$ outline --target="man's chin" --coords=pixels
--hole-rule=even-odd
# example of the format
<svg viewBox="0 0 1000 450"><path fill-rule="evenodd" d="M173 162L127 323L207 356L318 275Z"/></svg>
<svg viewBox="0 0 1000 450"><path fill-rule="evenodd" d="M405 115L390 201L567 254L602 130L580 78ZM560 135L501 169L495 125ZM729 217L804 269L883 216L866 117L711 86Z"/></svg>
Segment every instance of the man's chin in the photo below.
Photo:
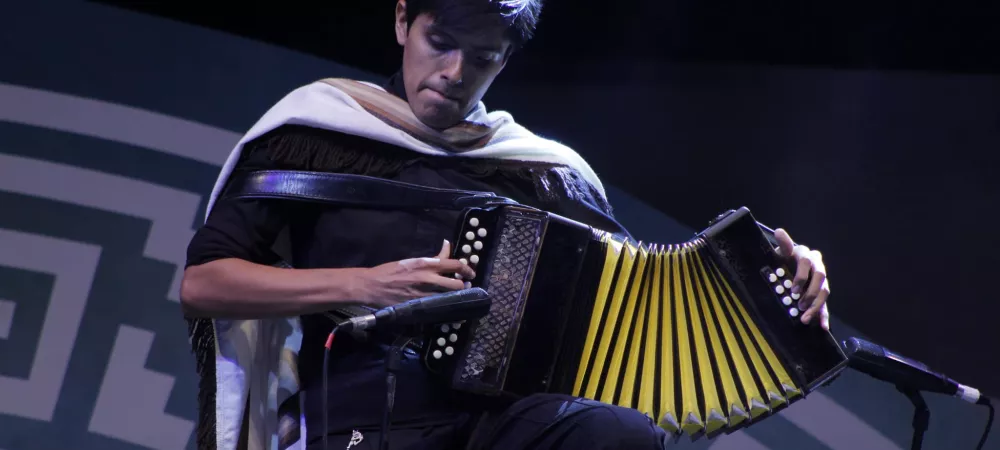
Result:
<svg viewBox="0 0 1000 450"><path fill-rule="evenodd" d="M418 114L416 115L419 120L428 127L440 130L450 128L461 121L461 116L454 114L448 114L436 113L434 114Z"/></svg>

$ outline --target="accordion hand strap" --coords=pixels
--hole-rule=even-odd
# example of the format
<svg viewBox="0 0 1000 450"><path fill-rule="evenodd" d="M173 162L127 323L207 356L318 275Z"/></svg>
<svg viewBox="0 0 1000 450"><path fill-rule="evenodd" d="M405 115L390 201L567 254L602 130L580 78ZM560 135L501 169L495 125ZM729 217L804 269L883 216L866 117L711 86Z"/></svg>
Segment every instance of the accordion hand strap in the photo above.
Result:
<svg viewBox="0 0 1000 450"><path fill-rule="evenodd" d="M393 209L436 209L461 210L465 208L507 204L518 205L516 201L487 192L443 189L361 175L285 170L258 170L233 173L220 199L285 199L328 203L346 206Z"/></svg>

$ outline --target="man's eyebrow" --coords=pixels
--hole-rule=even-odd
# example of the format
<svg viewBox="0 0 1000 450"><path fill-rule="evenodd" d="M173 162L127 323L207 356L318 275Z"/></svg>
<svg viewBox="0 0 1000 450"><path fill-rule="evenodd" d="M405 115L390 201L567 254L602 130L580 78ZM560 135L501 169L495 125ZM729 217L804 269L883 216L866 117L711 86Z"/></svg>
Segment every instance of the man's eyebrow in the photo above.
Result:
<svg viewBox="0 0 1000 450"><path fill-rule="evenodd" d="M483 46L473 46L473 49L480 51L493 52L498 53L502 53L503 49L500 47L495 46L491 45L485 45Z"/></svg>
<svg viewBox="0 0 1000 450"><path fill-rule="evenodd" d="M432 34L440 35L442 37L456 44L461 41L456 38L454 34L448 31L443 27L436 24L430 24L428 27L428 31ZM473 50L480 51L502 53L503 51L502 46L486 44L484 45L473 45L471 46Z"/></svg>

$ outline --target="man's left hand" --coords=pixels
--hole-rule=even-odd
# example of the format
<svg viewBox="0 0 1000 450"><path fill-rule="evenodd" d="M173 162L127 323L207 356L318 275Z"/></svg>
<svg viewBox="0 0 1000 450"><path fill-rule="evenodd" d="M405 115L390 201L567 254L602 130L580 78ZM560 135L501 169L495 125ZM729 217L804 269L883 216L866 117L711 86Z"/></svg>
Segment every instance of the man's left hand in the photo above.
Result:
<svg viewBox="0 0 1000 450"><path fill-rule="evenodd" d="M820 252L801 245L796 245L787 232L780 228L775 230L775 237L779 244L777 251L779 255L793 259L796 265L796 269L791 292L801 294L797 306L805 312L800 316L803 323L809 323L819 314L822 329L829 330L829 314L826 303L830 293L830 289L825 266Z"/></svg>

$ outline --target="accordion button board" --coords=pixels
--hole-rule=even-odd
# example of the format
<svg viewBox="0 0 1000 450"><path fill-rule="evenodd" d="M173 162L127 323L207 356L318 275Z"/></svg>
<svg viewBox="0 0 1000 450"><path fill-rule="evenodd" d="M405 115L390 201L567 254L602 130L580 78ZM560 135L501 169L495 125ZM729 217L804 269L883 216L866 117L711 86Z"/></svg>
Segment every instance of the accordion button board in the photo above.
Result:
<svg viewBox="0 0 1000 450"><path fill-rule="evenodd" d="M455 233L463 243L452 255L475 267L477 276L470 285L484 288L492 298L488 315L465 324L444 324L427 332L424 360L428 370L443 375L455 389L487 395L529 395L536 392L557 392L636 409L649 416L668 432L699 436L730 432L763 419L805 397L811 391L832 380L846 366L846 357L832 335L815 324L802 324L789 261L779 258L746 207L722 216L688 242L665 245L637 242L534 210L505 206L467 211Z"/></svg>
<svg viewBox="0 0 1000 450"><path fill-rule="evenodd" d="M453 367L456 354L456 348L465 342L468 332L468 327L463 329L464 322L445 324L434 327L425 336L426 342L436 344L425 349L424 360L425 365L431 372L442 373ZM481 254L491 243L487 238L489 233L475 212L470 212L462 223L459 234L462 238L452 257L458 259L463 264L470 265L477 273L477 280L466 280L465 287L481 286L484 275L479 273L479 264L481 260ZM456 273L454 278L461 278L461 275ZM485 210L479 213L489 215Z"/></svg>

